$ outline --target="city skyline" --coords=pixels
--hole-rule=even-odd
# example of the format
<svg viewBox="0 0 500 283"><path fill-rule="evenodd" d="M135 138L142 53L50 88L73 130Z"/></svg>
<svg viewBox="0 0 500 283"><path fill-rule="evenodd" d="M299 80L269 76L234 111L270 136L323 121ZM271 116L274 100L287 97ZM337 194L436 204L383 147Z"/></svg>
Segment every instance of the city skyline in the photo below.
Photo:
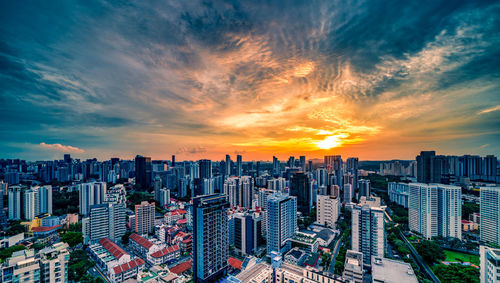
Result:
<svg viewBox="0 0 500 283"><path fill-rule="evenodd" d="M168 160L173 153L181 160L223 159L225 154L242 155L244 161L304 155L308 158L321 158L325 155L354 156L364 160L414 159L421 150L435 150L441 154L500 155L500 111L498 45L498 20L499 4L485 1L450 3L445 1L429 3L422 7L419 1L386 3L371 1L347 3L330 1L300 2L290 5L277 1L267 3L173 2L158 3L139 1L124 3L102 1L74 3L64 1L26 5L13 1L2 4L0 11L0 157L36 160L59 158L64 152L81 159L96 157L101 160L116 157L131 159L137 154Z"/></svg>

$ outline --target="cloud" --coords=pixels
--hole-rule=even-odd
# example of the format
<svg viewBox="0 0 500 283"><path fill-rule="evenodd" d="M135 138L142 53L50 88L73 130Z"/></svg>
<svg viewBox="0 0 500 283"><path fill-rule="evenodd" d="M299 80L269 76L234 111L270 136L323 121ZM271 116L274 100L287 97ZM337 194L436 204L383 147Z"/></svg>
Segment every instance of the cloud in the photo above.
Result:
<svg viewBox="0 0 500 283"><path fill-rule="evenodd" d="M479 115L488 113L500 110L500 105L498 105L496 106L482 110L483 111L478 112Z"/></svg>
<svg viewBox="0 0 500 283"><path fill-rule="evenodd" d="M67 153L82 153L86 152L84 150L77 147L72 146L68 145L56 144L49 144L42 142L41 144L40 142L40 147L44 149L52 150Z"/></svg>
<svg viewBox="0 0 500 283"><path fill-rule="evenodd" d="M190 154L200 154L208 152L206 151L208 150L204 147L200 146L196 146L194 147L182 147L177 150L176 154L181 154L185 153Z"/></svg>

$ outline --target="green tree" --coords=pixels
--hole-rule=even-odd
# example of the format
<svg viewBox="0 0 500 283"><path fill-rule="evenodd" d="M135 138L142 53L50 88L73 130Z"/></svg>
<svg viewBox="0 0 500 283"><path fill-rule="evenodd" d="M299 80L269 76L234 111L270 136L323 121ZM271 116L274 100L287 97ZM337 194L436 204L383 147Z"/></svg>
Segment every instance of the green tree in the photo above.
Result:
<svg viewBox="0 0 500 283"><path fill-rule="evenodd" d="M13 246L6 248L0 249L0 261L2 262L6 259L10 257L11 257L12 254L17 251L24 250L26 249L26 247L21 245L15 245L17 246Z"/></svg>
<svg viewBox="0 0 500 283"><path fill-rule="evenodd" d="M133 232L128 231L122 236L122 240L121 238L123 244L127 245L129 242L129 238L132 233Z"/></svg>
<svg viewBox="0 0 500 283"><path fill-rule="evenodd" d="M425 261L429 264L431 264L440 260L444 260L446 257L444 251L439 245L432 241L425 240L418 244L417 243L416 249L417 251L424 260Z"/></svg>
<svg viewBox="0 0 500 283"><path fill-rule="evenodd" d="M80 232L75 232L69 231L61 235L61 240L66 243L71 247L75 247L77 245L81 243L83 243L83 234Z"/></svg>
<svg viewBox="0 0 500 283"><path fill-rule="evenodd" d="M458 264L454 264L446 265L442 264L438 264L433 267L433 271L438 278L439 278L441 282L446 283L468 283L479 282L480 273L478 269L474 267L470 266L465 266Z"/></svg>
<svg viewBox="0 0 500 283"><path fill-rule="evenodd" d="M90 260L85 251L79 249L75 249L70 255L68 277L69 281L82 282L82 278L84 278L89 268L93 267L96 264Z"/></svg>
<svg viewBox="0 0 500 283"><path fill-rule="evenodd" d="M469 219L469 216L474 213L478 213L480 208L480 207L478 204L470 202L464 202L464 204L462 206L462 218L465 219Z"/></svg>
<svg viewBox="0 0 500 283"><path fill-rule="evenodd" d="M6 229L5 234L9 236L10 235L17 235L17 234L25 232L25 226L21 224L19 223L21 222L16 222L12 224Z"/></svg>

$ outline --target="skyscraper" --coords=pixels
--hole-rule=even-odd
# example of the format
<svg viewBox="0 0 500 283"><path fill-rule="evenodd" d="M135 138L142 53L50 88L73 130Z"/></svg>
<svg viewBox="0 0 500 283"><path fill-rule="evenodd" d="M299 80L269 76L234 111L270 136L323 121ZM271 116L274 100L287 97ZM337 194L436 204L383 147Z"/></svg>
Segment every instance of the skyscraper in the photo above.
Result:
<svg viewBox="0 0 500 283"><path fill-rule="evenodd" d="M226 154L225 163L225 174L226 176L230 176L232 172L231 171L231 159L229 153L227 156Z"/></svg>
<svg viewBox="0 0 500 283"><path fill-rule="evenodd" d="M417 163L417 181L421 183L430 183L432 178L431 176L432 172L431 167L432 159L435 155L435 151L422 151L419 156L416 157Z"/></svg>
<svg viewBox="0 0 500 283"><path fill-rule="evenodd" d="M253 213L246 212L244 213L236 213L233 215L234 227L234 244L235 250L242 253L246 255L254 253L261 242L262 224L260 215Z"/></svg>
<svg viewBox="0 0 500 283"><path fill-rule="evenodd" d="M281 193L275 193L267 197L267 214L266 218L267 223L266 227L267 231L267 254L269 255L273 252L284 253L290 248L290 244L287 240L295 235L297 230L297 219L296 215L297 211L297 201L296 197Z"/></svg>
<svg viewBox="0 0 500 283"><path fill-rule="evenodd" d="M273 175L281 175L281 171L280 162L277 157L273 156Z"/></svg>
<svg viewBox="0 0 500 283"><path fill-rule="evenodd" d="M149 189L151 185L152 177L152 164L151 159L150 157L146 157L139 155L137 155L135 159L135 166L136 182L136 186L144 190Z"/></svg>
<svg viewBox="0 0 500 283"><path fill-rule="evenodd" d="M335 155L331 156L324 156L324 165L327 170L328 174L331 174L335 176L334 181L329 184L330 185L338 185L342 190L343 186L343 163L342 159L340 155Z"/></svg>
<svg viewBox="0 0 500 283"><path fill-rule="evenodd" d="M302 172L306 172L306 158L305 156L301 156L299 157L300 163L300 165L302 169Z"/></svg>
<svg viewBox="0 0 500 283"><path fill-rule="evenodd" d="M309 213L312 206L312 191L310 188L308 175L300 172L295 174L291 176L291 181L290 196L297 196L297 210L305 214Z"/></svg>
<svg viewBox="0 0 500 283"><path fill-rule="evenodd" d="M172 155L171 166L174 167L176 166L175 159L175 155Z"/></svg>
<svg viewBox="0 0 500 283"><path fill-rule="evenodd" d="M352 250L363 253L363 260L365 265L371 265L371 256L384 257L385 248L384 212L385 207L371 205L366 203L367 204L354 204L352 207Z"/></svg>
<svg viewBox="0 0 500 283"><path fill-rule="evenodd" d="M227 213L229 206L226 196L222 194L214 194L212 195L206 195L193 198L193 278L195 282L213 282L225 275L228 264L229 243L228 222L228 218Z"/></svg>
<svg viewBox="0 0 500 283"><path fill-rule="evenodd" d="M8 207L9 205L8 214L8 219L11 220L20 220L22 216L21 215L21 187L17 186L13 186L8 189Z"/></svg>
<svg viewBox="0 0 500 283"><path fill-rule="evenodd" d="M500 245L500 187L480 187L480 214L481 218L480 222L480 240L486 242L490 242L497 245Z"/></svg>
<svg viewBox="0 0 500 283"><path fill-rule="evenodd" d="M242 157L241 155L237 155L236 172L237 170L236 175L239 177L241 177L242 173Z"/></svg>
<svg viewBox="0 0 500 283"><path fill-rule="evenodd" d="M146 201L142 201L141 203L135 206L135 231L140 235L148 234L154 232L155 207L155 202L149 203Z"/></svg>
<svg viewBox="0 0 500 283"><path fill-rule="evenodd" d="M370 181L368 180L364 180L364 179L358 181L359 189L359 197L364 196L368 198L369 196L370 198Z"/></svg>
<svg viewBox="0 0 500 283"><path fill-rule="evenodd" d="M211 160L203 159L198 161L199 167L199 178L204 179L211 178L212 176L212 165Z"/></svg>
<svg viewBox="0 0 500 283"><path fill-rule="evenodd" d="M352 184L354 189L358 188L358 165L359 161L357 157L351 157L346 160L346 171L352 175L354 179Z"/></svg>
<svg viewBox="0 0 500 283"><path fill-rule="evenodd" d="M229 177L224 183L224 194L228 196L229 203L234 207L239 206L243 207L252 208L253 194L254 183L253 179L249 176L242 176L241 178L235 177Z"/></svg>
<svg viewBox="0 0 500 283"><path fill-rule="evenodd" d="M408 211L409 215L409 227L411 231L418 232L425 238L430 239L436 236L462 238L461 215L461 187L439 184L409 183L409 207Z"/></svg>
<svg viewBox="0 0 500 283"><path fill-rule="evenodd" d="M80 212L83 216L87 216L90 210L90 205L101 204L105 201L106 187L106 182L90 182L88 183L83 183L78 185L79 193L79 206Z"/></svg>
<svg viewBox="0 0 500 283"><path fill-rule="evenodd" d="M162 188L162 182L160 177L158 176L156 176L153 183L154 191L154 199L159 202L160 200L160 191Z"/></svg>
<svg viewBox="0 0 500 283"><path fill-rule="evenodd" d="M32 220L40 214L45 213L52 214L52 187L49 185L41 187L36 186L24 191L23 194L23 210L25 219Z"/></svg>

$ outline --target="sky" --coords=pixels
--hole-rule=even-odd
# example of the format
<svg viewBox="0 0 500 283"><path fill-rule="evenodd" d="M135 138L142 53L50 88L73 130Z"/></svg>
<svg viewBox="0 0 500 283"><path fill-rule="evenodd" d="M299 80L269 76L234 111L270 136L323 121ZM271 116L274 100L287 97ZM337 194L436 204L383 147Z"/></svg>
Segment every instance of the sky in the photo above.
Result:
<svg viewBox="0 0 500 283"><path fill-rule="evenodd" d="M225 154L241 154L244 160L269 160L274 155L284 159L291 155L315 158L333 154L358 157L362 160L414 159L421 150L436 150L438 154L500 154L500 3L496 1L351 1L347 0L303 1L92 1L55 0L51 1L1 1L0 6L0 158L21 158L31 160L62 158L63 152L79 158L132 158L136 153L164 160L175 154L178 160L195 160L200 158L223 159Z"/></svg>

